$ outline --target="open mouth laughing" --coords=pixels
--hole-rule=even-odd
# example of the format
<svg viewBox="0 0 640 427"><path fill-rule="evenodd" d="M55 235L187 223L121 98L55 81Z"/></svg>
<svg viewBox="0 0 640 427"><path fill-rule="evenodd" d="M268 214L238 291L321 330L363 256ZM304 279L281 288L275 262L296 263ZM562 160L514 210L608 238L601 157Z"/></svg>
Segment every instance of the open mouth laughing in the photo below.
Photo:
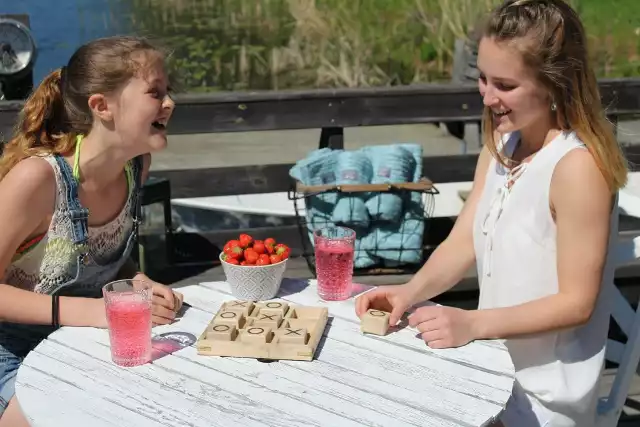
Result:
<svg viewBox="0 0 640 427"><path fill-rule="evenodd" d="M511 113L513 111L511 110L503 110L499 111L495 110L492 110L493 114L497 117L499 118L507 115Z"/></svg>
<svg viewBox="0 0 640 427"><path fill-rule="evenodd" d="M161 119L163 120L158 120L153 122L152 125L152 127L156 129L161 131L165 131L166 130L167 120L165 119Z"/></svg>

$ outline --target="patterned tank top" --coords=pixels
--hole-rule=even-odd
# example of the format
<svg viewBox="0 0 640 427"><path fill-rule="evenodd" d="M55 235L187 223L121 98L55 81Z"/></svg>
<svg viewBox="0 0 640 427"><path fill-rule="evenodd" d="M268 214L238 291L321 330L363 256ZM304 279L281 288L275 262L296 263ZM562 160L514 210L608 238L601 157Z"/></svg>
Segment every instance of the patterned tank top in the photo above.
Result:
<svg viewBox="0 0 640 427"><path fill-rule="evenodd" d="M116 217L106 224L90 228L87 223L88 211L80 205L77 195L77 184L70 167L62 156L48 155L41 157L50 164L55 173L57 191L54 211L49 228L46 233L24 244L19 248L5 273L4 282L14 286L40 293L51 294L68 285L98 287L102 284L94 281L100 276L107 280L112 279L129 255L134 228L137 224L137 204L142 161L140 157L128 162L125 168L128 186L128 196L123 207Z"/></svg>

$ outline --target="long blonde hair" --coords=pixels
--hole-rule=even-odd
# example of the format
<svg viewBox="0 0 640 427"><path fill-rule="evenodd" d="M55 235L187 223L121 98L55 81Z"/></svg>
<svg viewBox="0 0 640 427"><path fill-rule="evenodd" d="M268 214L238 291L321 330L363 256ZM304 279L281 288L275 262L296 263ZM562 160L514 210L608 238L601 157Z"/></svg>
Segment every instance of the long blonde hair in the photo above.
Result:
<svg viewBox="0 0 640 427"><path fill-rule="evenodd" d="M67 153L74 147L77 135L89 133L93 123L93 118L87 102L91 95L98 93L108 94L114 92L135 75L146 72L165 58L165 52L144 38L125 36L96 39L82 46L71 56L68 65L48 74L26 101L17 124L14 135L10 141L5 144L0 161L0 179L4 177L19 161L30 156L59 153Z"/></svg>
<svg viewBox="0 0 640 427"><path fill-rule="evenodd" d="M594 158L613 194L626 184L628 169L627 163L616 140L611 123L607 120L601 101L597 80L588 58L587 43L583 26L576 12L563 0L507 0L491 12L480 35L501 42L506 42L521 54L525 65L536 72L538 80L544 85L556 107L555 114L558 125L564 130L573 130L585 144ZM483 116L484 142L495 157L503 163L507 162L497 151L492 131L494 127L493 116L489 108L485 107Z"/></svg>

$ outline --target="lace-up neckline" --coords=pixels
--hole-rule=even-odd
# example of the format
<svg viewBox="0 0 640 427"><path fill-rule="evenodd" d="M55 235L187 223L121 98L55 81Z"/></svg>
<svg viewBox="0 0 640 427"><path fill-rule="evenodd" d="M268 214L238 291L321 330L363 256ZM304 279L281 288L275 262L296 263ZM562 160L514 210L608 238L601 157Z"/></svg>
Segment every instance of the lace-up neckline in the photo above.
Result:
<svg viewBox="0 0 640 427"><path fill-rule="evenodd" d="M483 271L486 276L490 277L493 260L493 253L494 233L498 222L502 214L507 201L515 184L524 174L533 158L533 157L524 162L521 162L509 170L504 177L504 182L497 189L490 202L489 207L482 223L482 233L487 236L486 243ZM509 144L511 138L501 141L498 152L502 151L507 154L510 158L520 144L519 136L510 148Z"/></svg>

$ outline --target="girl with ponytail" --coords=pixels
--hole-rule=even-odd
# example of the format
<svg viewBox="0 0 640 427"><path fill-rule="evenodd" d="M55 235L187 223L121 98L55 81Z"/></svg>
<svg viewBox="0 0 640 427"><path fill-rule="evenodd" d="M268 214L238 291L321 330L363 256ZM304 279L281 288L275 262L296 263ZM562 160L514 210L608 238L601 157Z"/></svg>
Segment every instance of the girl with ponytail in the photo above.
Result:
<svg viewBox="0 0 640 427"><path fill-rule="evenodd" d="M133 37L112 37L93 41L79 48L64 67L49 74L26 101L13 137L4 147L0 161L0 283L0 426L28 426L14 395L15 377L22 358L53 330L61 325L106 327L105 307L100 294L102 285L118 278L150 279L137 271L130 258L139 220L140 191L150 168L150 153L163 149L167 143L166 126L175 106L170 97L163 52L144 39ZM163 285L152 283L154 291L153 324L171 323L181 304L181 296Z"/></svg>

